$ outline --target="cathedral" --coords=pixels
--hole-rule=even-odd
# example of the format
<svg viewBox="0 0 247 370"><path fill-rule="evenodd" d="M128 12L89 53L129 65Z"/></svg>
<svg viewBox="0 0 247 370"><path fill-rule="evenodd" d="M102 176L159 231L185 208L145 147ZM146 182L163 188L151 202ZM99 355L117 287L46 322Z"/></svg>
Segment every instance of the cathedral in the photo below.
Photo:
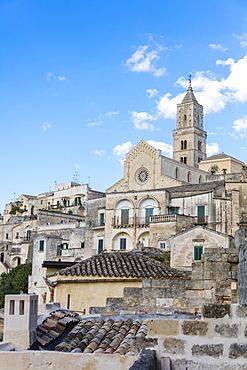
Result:
<svg viewBox="0 0 247 370"><path fill-rule="evenodd" d="M0 273L25 262L32 262L33 268L29 291L39 294L39 300L48 292L44 279L49 271L54 271L104 252L125 252L136 251L157 253L170 252L170 265L183 271L190 270L194 261L200 261L206 248L228 248L234 246L235 231L241 228L247 231L247 168L244 163L224 153L207 158L206 153L206 142L207 134L203 128L203 107L198 103L190 82L182 102L177 107L176 127L173 131L173 159L163 156L160 151L142 140L127 154L124 163L123 177L103 193L91 189L88 185L71 182L56 184L53 191L35 196L21 195L15 202L6 205L3 220L0 226Z"/></svg>

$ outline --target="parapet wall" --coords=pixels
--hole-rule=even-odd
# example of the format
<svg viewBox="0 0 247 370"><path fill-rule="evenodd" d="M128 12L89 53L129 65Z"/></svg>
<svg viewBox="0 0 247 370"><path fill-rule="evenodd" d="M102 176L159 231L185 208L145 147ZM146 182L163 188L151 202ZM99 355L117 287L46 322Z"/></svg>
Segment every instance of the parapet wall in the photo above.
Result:
<svg viewBox="0 0 247 370"><path fill-rule="evenodd" d="M169 359L170 365L172 370L188 370L225 369L238 370L247 368L247 306L220 304L214 304L203 306L203 318L194 320L165 320L151 319L147 321L148 333L146 340L146 348L148 347L156 350L157 357L161 363L161 370L169 370L169 367L163 367L164 360ZM133 338L131 345L132 349L139 351L141 343L138 338ZM141 347L144 348L144 342Z"/></svg>

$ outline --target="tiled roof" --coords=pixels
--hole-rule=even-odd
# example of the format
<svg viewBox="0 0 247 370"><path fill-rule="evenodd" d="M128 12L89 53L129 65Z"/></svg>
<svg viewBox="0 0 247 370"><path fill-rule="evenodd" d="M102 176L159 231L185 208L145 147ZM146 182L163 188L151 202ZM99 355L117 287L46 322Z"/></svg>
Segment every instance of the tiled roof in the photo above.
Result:
<svg viewBox="0 0 247 370"><path fill-rule="evenodd" d="M221 181L216 181L208 182L197 184L191 184L179 186L174 187L166 188L166 190L172 193L179 192L179 193L183 193L190 192L188 193L195 192L204 192L211 191L225 184L223 180Z"/></svg>
<svg viewBox="0 0 247 370"><path fill-rule="evenodd" d="M57 274L61 275L94 276L104 277L137 278L157 279L172 278L180 278L187 277L187 273L173 268L151 258L143 255L141 253L125 252L114 252L110 253L102 253L82 261L70 267L60 270Z"/></svg>
<svg viewBox="0 0 247 370"><path fill-rule="evenodd" d="M112 318L105 321L101 318L98 319L90 320L83 320L78 323L61 343L55 347L55 351L70 352L96 353L115 354L119 354L123 355L131 350L130 343L130 339L136 336L139 337L145 337L147 332L147 324L138 318L134 320L130 319L125 320L119 319L115 321Z"/></svg>
<svg viewBox="0 0 247 370"><path fill-rule="evenodd" d="M64 310L60 310L51 314L44 323L37 327L37 332L38 342L41 349L67 352L100 353L112 354L112 353L124 355L131 350L130 345L130 339L134 337L145 337L147 333L147 327L146 322L138 318L134 319L128 318L127 320L119 319L114 320L110 318L106 320L101 318L93 319L80 319L72 312ZM65 336L61 334L65 331L65 327L72 324L75 325Z"/></svg>
<svg viewBox="0 0 247 370"><path fill-rule="evenodd" d="M231 156L226 154L223 152L215 155L213 155L211 156L202 160L202 162L211 160L224 159L230 158L235 160L239 162L244 164L245 163Z"/></svg>
<svg viewBox="0 0 247 370"><path fill-rule="evenodd" d="M45 346L52 342L60 336L69 325L74 325L79 322L79 318L78 314L72 311L64 310L57 310L59 311L52 312L48 318L40 325L36 329L38 343L42 346Z"/></svg>

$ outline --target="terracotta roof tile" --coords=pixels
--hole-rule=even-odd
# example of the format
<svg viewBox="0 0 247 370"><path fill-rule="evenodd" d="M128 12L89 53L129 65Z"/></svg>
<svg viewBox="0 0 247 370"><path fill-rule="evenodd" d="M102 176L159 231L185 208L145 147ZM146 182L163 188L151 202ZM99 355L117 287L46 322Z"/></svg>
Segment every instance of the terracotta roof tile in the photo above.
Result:
<svg viewBox="0 0 247 370"><path fill-rule="evenodd" d="M77 264L61 270L56 274L68 276L80 275L85 276L114 277L137 278L149 278L153 279L176 278L187 277L187 273L167 266L160 262L143 255L141 253L125 252L114 252L110 253L102 253L82 261Z"/></svg>

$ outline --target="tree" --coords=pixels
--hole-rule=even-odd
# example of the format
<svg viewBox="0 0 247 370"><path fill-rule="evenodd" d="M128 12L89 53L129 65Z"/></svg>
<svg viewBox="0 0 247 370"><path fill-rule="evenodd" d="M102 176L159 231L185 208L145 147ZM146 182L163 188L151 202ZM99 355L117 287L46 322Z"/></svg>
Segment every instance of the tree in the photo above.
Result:
<svg viewBox="0 0 247 370"><path fill-rule="evenodd" d="M218 165L212 165L209 169L208 171L212 174L210 175L214 175L217 171L218 173L219 169Z"/></svg>
<svg viewBox="0 0 247 370"><path fill-rule="evenodd" d="M20 290L24 293L28 293L28 276L31 275L32 271L32 267L31 263L27 263L29 264L23 264L16 267L11 270L7 273L2 273L0 276L0 308L4 307L4 303L5 295L8 294L20 294Z"/></svg>

